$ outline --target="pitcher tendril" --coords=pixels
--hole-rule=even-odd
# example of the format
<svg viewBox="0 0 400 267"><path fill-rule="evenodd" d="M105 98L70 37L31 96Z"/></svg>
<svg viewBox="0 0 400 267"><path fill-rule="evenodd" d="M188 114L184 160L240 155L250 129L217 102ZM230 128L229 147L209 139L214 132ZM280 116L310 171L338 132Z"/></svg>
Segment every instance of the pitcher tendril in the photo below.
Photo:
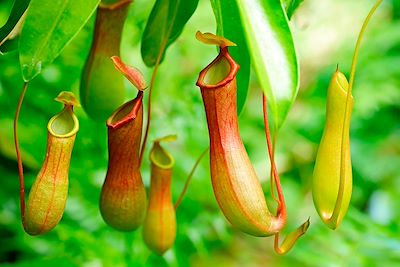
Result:
<svg viewBox="0 0 400 267"><path fill-rule="evenodd" d="M277 203L278 205L278 213L281 209L286 211L285 202L280 182L279 177L274 158L274 149L272 145L270 132L269 127L268 114L267 109L267 99L265 95L266 94L262 94L263 98L263 112L264 126L266 138L267 145L271 168L271 195ZM275 190L273 186L275 183L276 191L277 189L278 198L275 197L274 190Z"/></svg>
<svg viewBox="0 0 400 267"><path fill-rule="evenodd" d="M25 196L24 181L23 164L19 145L18 132L18 124L19 116L23 101L28 86L28 82L25 82L23 85L22 91L21 91L17 105L14 121L14 139L17 161L18 166L19 182L19 190L20 206L21 220L24 225L25 219Z"/></svg>
<svg viewBox="0 0 400 267"><path fill-rule="evenodd" d="M189 185L193 176L195 171L196 171L197 167L200 163L202 159L207 153L209 151L209 147L207 147L200 155L197 159L195 163L186 180L185 184L179 197L174 206L175 210L177 210L181 203L187 191Z"/></svg>
<svg viewBox="0 0 400 267"><path fill-rule="evenodd" d="M270 185L271 195L274 200L278 203L277 214L279 214L280 210L284 210L286 215L286 208L283 193L282 191L278 173L275 162L274 156L276 140L276 131L274 131L274 136L272 142L269 129L269 125L267 107L267 98L263 92L262 96L263 100L263 112L264 126L267 144L270 161L271 169L271 179ZM286 236L281 244L279 244L280 232L275 234L274 243L274 249L276 253L282 255L287 253L294 246L296 242L301 236L305 234L309 227L310 223L310 219L309 219ZM277 199L274 193L274 183L278 194L278 198Z"/></svg>
<svg viewBox="0 0 400 267"><path fill-rule="evenodd" d="M152 94L158 69L162 59L163 55L168 43L168 38L161 43L160 50L157 56L156 60L152 74L148 91L149 91L147 105L147 118L144 136L140 152L139 160L139 164L141 165L145 151L146 146L150 128L151 120L151 116ZM174 24L172 22L167 32L170 33L172 30Z"/></svg>

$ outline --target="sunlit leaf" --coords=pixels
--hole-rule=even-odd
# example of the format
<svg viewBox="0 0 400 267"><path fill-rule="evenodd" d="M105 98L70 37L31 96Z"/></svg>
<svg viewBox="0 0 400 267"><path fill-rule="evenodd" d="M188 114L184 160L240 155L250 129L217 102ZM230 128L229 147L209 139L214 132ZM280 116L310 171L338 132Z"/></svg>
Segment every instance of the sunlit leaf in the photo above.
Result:
<svg viewBox="0 0 400 267"><path fill-rule="evenodd" d="M257 76L262 88L267 96L269 105L271 109L275 127L279 128L284 121L297 94L299 76L297 59L292 37L284 10L279 0L236 0L238 5L242 21L246 34L247 42Z"/></svg>
<svg viewBox="0 0 400 267"><path fill-rule="evenodd" d="M237 47L230 47L230 53L237 63L240 65L240 69L237 75L237 101L238 115L241 112L246 101L249 83L250 73L250 57L245 37L244 29L242 25L238 8L235 1L227 0L211 0L212 5L217 24L217 34L230 40L237 44Z"/></svg>
<svg viewBox="0 0 400 267"><path fill-rule="evenodd" d="M187 22L194 12L198 4L198 0L157 0L152 10L142 37L141 50L142 58L147 66L154 66L160 57L159 63L161 62L165 54L166 48L178 38Z"/></svg>
<svg viewBox="0 0 400 267"><path fill-rule="evenodd" d="M20 42L20 61L23 77L25 81L29 81L41 72L42 68L49 64L59 55L62 50L80 30L85 24L101 0L74 1L64 0L32 0L30 5L25 23L21 33Z"/></svg>

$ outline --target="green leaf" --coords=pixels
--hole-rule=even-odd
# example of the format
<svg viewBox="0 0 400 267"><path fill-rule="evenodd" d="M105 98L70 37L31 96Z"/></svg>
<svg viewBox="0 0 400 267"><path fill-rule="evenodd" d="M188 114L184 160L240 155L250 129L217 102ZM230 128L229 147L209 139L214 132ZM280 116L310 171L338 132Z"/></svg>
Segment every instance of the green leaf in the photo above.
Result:
<svg viewBox="0 0 400 267"><path fill-rule="evenodd" d="M157 61L161 62L164 57L167 47L173 43L180 35L185 25L196 9L199 0L157 0L151 12L144 31L142 38L141 51L142 57L146 65L150 67L155 65Z"/></svg>
<svg viewBox="0 0 400 267"><path fill-rule="evenodd" d="M16 47L15 44L18 43L14 41L18 35L20 30L21 25L23 21L23 16L29 4L30 0L15 0L14 4L11 10L10 15L7 21L0 29L0 52L3 53L8 52ZM8 42L7 48L4 48L3 45L6 45ZM14 45L9 45L12 43Z"/></svg>
<svg viewBox="0 0 400 267"><path fill-rule="evenodd" d="M85 24L92 14L100 1L101 0L72 1L70 0L31 0L26 20L21 33L20 42L20 61L23 77L25 81L32 80L35 76L41 72L42 68L49 64L60 54L62 50L73 38Z"/></svg>
<svg viewBox="0 0 400 267"><path fill-rule="evenodd" d="M284 8L285 6L286 13L289 19L290 20L294 13L297 9L299 6L304 0L283 0Z"/></svg>
<svg viewBox="0 0 400 267"><path fill-rule="evenodd" d="M246 34L247 42L257 76L263 90L266 93L274 122L276 128L279 128L283 123L297 95L299 79L299 72L296 53L292 37L285 12L279 0L236 0Z"/></svg>
<svg viewBox="0 0 400 267"><path fill-rule="evenodd" d="M240 17L238 7L235 1L227 0L211 0L212 5L217 24L217 34L230 40L237 44L237 47L230 47L230 53L235 60L240 65L240 69L237 75L237 112L240 114L244 106L247 97L250 75L250 56L246 42L244 29Z"/></svg>

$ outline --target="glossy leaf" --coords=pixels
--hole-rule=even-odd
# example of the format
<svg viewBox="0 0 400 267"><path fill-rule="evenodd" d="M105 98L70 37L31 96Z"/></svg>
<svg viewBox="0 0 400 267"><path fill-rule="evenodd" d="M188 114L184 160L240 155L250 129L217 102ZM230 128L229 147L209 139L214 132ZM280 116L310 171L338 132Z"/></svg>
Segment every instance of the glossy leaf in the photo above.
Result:
<svg viewBox="0 0 400 267"><path fill-rule="evenodd" d="M20 42L20 61L23 77L25 81L29 81L41 72L42 68L50 63L60 54L62 50L80 30L85 24L92 14L100 1L101 0L74 1L62 0L32 0L30 5L25 23L21 33Z"/></svg>
<svg viewBox="0 0 400 267"><path fill-rule="evenodd" d="M18 36L23 19L23 16L29 4L30 0L15 0L14 4L11 10L10 15L7 21L0 29L0 52L3 53L8 52L17 48L16 36ZM9 44L12 43L12 45Z"/></svg>
<svg viewBox="0 0 400 267"><path fill-rule="evenodd" d="M275 127L279 128L283 123L297 94L298 89L299 75L298 65L296 53L286 15L280 1L274 0L236 0L238 5L252 61L259 81L264 92L266 93L274 121Z"/></svg>
<svg viewBox="0 0 400 267"><path fill-rule="evenodd" d="M230 40L237 44L237 47L230 48L230 53L235 60L240 66L240 70L237 75L237 112L240 114L244 106L247 96L250 74L250 57L245 37L244 29L240 17L238 7L235 1L227 0L211 0L212 5L217 24L217 34Z"/></svg>
<svg viewBox="0 0 400 267"><path fill-rule="evenodd" d="M147 66L154 66L157 61L161 62L165 54L167 47L173 43L178 38L187 22L194 12L198 4L198 0L157 0L152 10L148 20L142 37L141 50L142 58Z"/></svg>

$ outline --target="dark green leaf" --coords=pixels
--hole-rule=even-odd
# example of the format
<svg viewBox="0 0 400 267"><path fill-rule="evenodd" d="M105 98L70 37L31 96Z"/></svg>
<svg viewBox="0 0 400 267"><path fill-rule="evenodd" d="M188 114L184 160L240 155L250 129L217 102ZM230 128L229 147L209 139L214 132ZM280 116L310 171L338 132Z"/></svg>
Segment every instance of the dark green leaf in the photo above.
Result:
<svg viewBox="0 0 400 267"><path fill-rule="evenodd" d="M0 55L8 53L14 51L18 49L19 39L19 37L15 37L15 38L5 41L0 47Z"/></svg>
<svg viewBox="0 0 400 267"><path fill-rule="evenodd" d="M212 5L216 19L217 25L217 34L230 40L237 44L237 47L231 47L230 50L231 55L240 66L240 70L237 75L237 89L238 87L237 95L238 115L241 112L246 101L249 83L250 73L250 57L245 37L244 29L241 23L239 11L235 1L227 0L211 0Z"/></svg>
<svg viewBox="0 0 400 267"><path fill-rule="evenodd" d="M101 0L74 1L64 0L32 0L30 5L25 23L21 33L20 44L20 62L24 80L28 81L32 79L41 72L42 68L49 64L59 55L62 50L80 30L85 24Z"/></svg>
<svg viewBox="0 0 400 267"><path fill-rule="evenodd" d="M14 49L15 45L8 44L6 49L2 46L9 42L16 43L18 42L12 42L19 34L19 31L24 19L23 15L28 7L30 0L15 0L14 4L10 13L10 15L7 21L0 29L0 53L4 53ZM18 22L21 20L20 24Z"/></svg>
<svg viewBox="0 0 400 267"><path fill-rule="evenodd" d="M157 0L152 10L148 20L142 37L141 50L142 58L147 66L154 66L157 61L161 62L165 54L166 48L178 38L187 22L194 12L198 4L198 0Z"/></svg>
<svg viewBox="0 0 400 267"><path fill-rule="evenodd" d="M287 15L290 20L292 16L299 6L304 0L284 0L283 2L286 12Z"/></svg>
<svg viewBox="0 0 400 267"><path fill-rule="evenodd" d="M245 29L248 46L257 76L263 90L266 93L274 121L275 127L279 128L283 123L294 101L298 91L299 73L296 53L286 15L280 2L276 0L236 0L238 5L243 25Z"/></svg>

